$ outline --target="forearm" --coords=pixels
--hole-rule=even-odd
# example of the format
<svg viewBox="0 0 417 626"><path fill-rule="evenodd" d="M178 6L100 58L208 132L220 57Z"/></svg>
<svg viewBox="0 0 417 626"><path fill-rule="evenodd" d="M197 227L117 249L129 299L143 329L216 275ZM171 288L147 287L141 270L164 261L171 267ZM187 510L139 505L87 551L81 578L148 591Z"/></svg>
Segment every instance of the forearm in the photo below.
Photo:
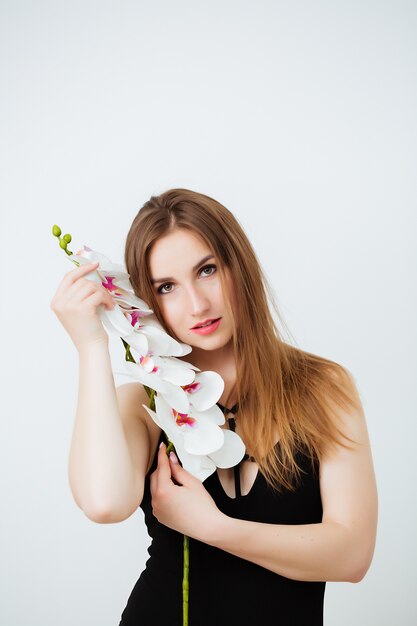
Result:
<svg viewBox="0 0 417 626"><path fill-rule="evenodd" d="M74 499L88 517L100 519L101 515L110 510L122 511L131 500L131 494L136 490L133 484L134 476L129 451L120 416L108 347L104 344L97 344L88 348L79 355L79 387L77 408L69 459L69 480Z"/></svg>
<svg viewBox="0 0 417 626"><path fill-rule="evenodd" d="M285 577L297 580L314 581L342 581L357 582L364 576L363 557L360 553L355 536L347 527L337 523L324 523L297 525L284 525L260 523L232 518L224 515L208 543L241 558L248 560Z"/></svg>

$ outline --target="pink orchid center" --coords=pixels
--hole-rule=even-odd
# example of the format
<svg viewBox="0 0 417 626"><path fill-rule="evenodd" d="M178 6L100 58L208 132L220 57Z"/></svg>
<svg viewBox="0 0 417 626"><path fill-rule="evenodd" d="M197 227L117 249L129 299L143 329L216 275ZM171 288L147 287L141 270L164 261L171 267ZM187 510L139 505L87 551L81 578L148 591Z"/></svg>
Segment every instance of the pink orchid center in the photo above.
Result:
<svg viewBox="0 0 417 626"><path fill-rule="evenodd" d="M120 296L122 295L117 286L113 284L114 277L106 275L105 276L105 281L102 281L102 285L109 291L112 292L113 297L114 296Z"/></svg>
<svg viewBox="0 0 417 626"><path fill-rule="evenodd" d="M141 317L143 317L143 313L142 312L138 310L134 310L134 311L128 313L126 316L129 320L132 326L135 327L138 322L140 327L141 326Z"/></svg>
<svg viewBox="0 0 417 626"><path fill-rule="evenodd" d="M145 369L147 369L147 365L152 364L152 361L151 354L149 354L144 356L140 356L139 361L140 365ZM154 365L153 368L147 373L156 373L159 369L158 367Z"/></svg>
<svg viewBox="0 0 417 626"><path fill-rule="evenodd" d="M187 425L191 427L193 427L196 422L196 419L191 417L187 414L177 412L175 409L172 409L173 414L175 419L178 426Z"/></svg>
<svg viewBox="0 0 417 626"><path fill-rule="evenodd" d="M200 386L201 388L201 383L199 382L193 382L193 383L183 386L184 391L190 394L192 394L199 390Z"/></svg>

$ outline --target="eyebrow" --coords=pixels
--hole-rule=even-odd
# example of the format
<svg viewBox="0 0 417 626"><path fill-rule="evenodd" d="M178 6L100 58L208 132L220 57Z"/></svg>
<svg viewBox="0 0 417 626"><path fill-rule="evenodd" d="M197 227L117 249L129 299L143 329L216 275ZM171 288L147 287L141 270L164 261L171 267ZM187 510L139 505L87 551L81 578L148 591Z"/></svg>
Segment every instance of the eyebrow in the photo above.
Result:
<svg viewBox="0 0 417 626"><path fill-rule="evenodd" d="M210 254L201 259L196 265L193 266L192 271L196 271L202 264L211 259L214 258L214 255ZM151 277L151 284L162 283L173 281L174 281L174 277L163 277L165 278L156 279L152 279Z"/></svg>

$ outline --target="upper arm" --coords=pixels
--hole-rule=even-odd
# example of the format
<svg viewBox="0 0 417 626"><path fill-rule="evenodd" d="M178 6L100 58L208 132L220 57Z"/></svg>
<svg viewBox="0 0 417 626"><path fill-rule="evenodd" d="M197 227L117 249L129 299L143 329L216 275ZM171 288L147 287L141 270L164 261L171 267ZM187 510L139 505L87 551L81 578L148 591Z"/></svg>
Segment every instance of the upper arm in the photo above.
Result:
<svg viewBox="0 0 417 626"><path fill-rule="evenodd" d="M144 388L140 383L133 382L124 384L116 388L116 394L121 418L126 439L128 446L136 483L139 487L139 492L141 495L139 505L142 500L146 474L152 462L153 444L160 430L154 422L150 423L151 419L149 415L142 405L144 404L149 405L149 400L147 394Z"/></svg>
<svg viewBox="0 0 417 626"><path fill-rule="evenodd" d="M357 571L362 572L359 581L369 568L375 547L378 509L377 489L369 437L364 412L354 382L350 379L349 392L356 395L358 410L347 414L338 407L334 406L334 414L343 432L356 442L348 442L349 450L339 445L325 453L320 461L320 486L323 508L323 522L338 523L348 529L354 551L353 557L358 560Z"/></svg>

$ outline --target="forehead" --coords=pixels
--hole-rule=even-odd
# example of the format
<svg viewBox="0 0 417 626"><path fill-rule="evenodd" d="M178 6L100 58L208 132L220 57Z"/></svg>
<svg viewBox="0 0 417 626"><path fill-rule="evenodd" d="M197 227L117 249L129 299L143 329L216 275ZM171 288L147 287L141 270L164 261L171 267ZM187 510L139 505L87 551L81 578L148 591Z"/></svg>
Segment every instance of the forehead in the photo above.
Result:
<svg viewBox="0 0 417 626"><path fill-rule="evenodd" d="M170 233L156 240L151 248L149 256L149 267L152 278L161 275L172 274L183 269L185 270L192 266L205 256L211 253L210 249L203 239L195 233L184 229L176 229Z"/></svg>

